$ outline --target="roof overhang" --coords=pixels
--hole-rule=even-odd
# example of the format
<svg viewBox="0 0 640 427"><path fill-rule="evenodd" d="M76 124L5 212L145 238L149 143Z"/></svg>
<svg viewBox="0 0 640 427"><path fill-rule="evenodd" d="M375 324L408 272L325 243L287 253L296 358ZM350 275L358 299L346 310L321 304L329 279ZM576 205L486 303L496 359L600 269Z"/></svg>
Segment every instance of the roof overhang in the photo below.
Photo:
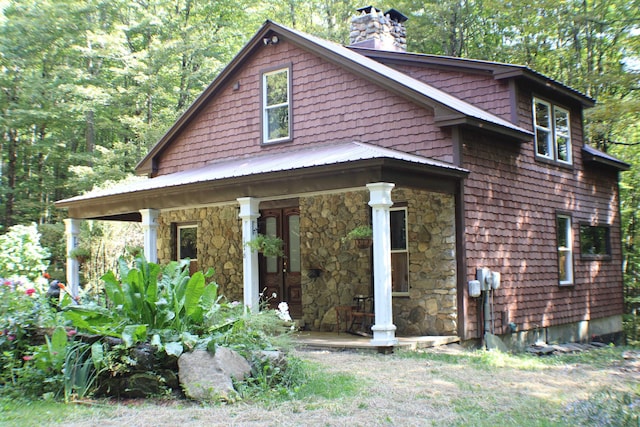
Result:
<svg viewBox="0 0 640 427"><path fill-rule="evenodd" d="M347 188L362 187L371 182L393 182L399 185L452 193L457 190L456 183L468 175L468 171L447 163L362 143L352 142L309 147L288 152L243 158L213 163L199 168L138 181L56 202L57 207L67 209L69 217L83 219L105 219L139 221L140 209L171 209L233 202L240 197L254 197L266 199Z"/></svg>
<svg viewBox="0 0 640 427"><path fill-rule="evenodd" d="M631 165L615 157L587 145L582 147L583 155L583 160L585 163L589 163L616 169L619 171L627 171L630 169Z"/></svg>

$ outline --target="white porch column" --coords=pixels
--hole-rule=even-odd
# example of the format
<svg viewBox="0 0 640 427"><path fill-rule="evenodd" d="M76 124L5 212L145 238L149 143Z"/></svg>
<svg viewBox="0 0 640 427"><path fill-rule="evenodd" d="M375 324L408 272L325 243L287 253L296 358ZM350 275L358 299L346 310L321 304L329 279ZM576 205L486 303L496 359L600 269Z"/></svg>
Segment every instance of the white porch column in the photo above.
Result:
<svg viewBox="0 0 640 427"><path fill-rule="evenodd" d="M369 204L372 208L373 252L374 298L375 323L372 327L373 334L372 345L383 347L397 344L395 333L396 327L393 323L392 310L392 285L391 262L390 217L389 209L392 205L391 192L395 185L391 183L372 183L366 185L370 192L370 199Z"/></svg>
<svg viewBox="0 0 640 427"><path fill-rule="evenodd" d="M240 205L240 211L239 216L242 220L243 267L243 287L244 305L252 311L257 312L259 308L259 282L258 255L256 251L252 250L247 246L247 242L251 241L255 236L257 232L257 218L260 216L259 211L259 199L249 197L237 198Z"/></svg>
<svg viewBox="0 0 640 427"><path fill-rule="evenodd" d="M142 226L144 234L144 254L148 262L157 263L157 234L159 210L153 209L143 209L139 211L142 216Z"/></svg>
<svg viewBox="0 0 640 427"><path fill-rule="evenodd" d="M70 256L71 251L78 246L78 237L80 230L80 226L81 220L70 218L68 219L64 219L66 240L67 259L66 264L66 276L67 286L73 296L78 298L80 281L79 274L79 261L76 259Z"/></svg>

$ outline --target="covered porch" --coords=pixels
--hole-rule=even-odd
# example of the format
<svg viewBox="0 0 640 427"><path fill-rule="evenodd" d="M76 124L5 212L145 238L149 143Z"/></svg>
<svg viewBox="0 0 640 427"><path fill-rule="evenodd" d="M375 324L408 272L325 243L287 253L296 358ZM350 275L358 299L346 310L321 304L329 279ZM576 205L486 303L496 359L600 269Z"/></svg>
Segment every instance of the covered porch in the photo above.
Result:
<svg viewBox="0 0 640 427"><path fill-rule="evenodd" d="M302 210L317 202L339 205L354 192L360 195L362 207L353 207L371 219L374 243L369 277L374 277L371 292L374 302L373 338L363 338L373 347L395 346L398 342L394 323L391 282L392 267L389 228L389 211L394 202L392 192L397 183L452 194L466 172L448 164L365 144L350 143L303 149L289 153L215 163L201 168L158 177L98 193L90 194L59 202L58 207L68 208L70 217L67 221L67 243L69 253L77 244L79 222L84 219L132 220L141 222L144 230L144 252L151 262L171 260L171 237L169 233L173 213L189 210L191 217L179 216L176 221L195 220L208 224L217 221L217 231L205 230L208 234L197 237L207 241L206 253L224 253L227 258L210 257L201 267L209 267L237 269L239 274L234 273L230 284L241 289L240 295L233 296L251 310L258 309L261 289L258 267L258 255L245 244L256 235L261 203L277 200L299 198ZM343 249L336 245L337 234L327 237L326 228L316 223L324 210L317 208L315 217L302 215L302 220L313 224L312 228L301 229L303 266L301 272L304 278L314 266L312 256L327 249L338 253ZM320 284L340 288L345 286L345 280L339 281L308 281L303 295L310 299L303 306L310 309L318 302L312 290ZM69 257L67 270L69 286L78 292L77 261ZM320 321L330 307L340 305L339 301L324 301L324 308L304 314ZM332 268L340 269L343 257L332 256ZM406 316L421 316L421 311L412 309ZM341 195L333 200L322 195ZM416 296L421 290L417 287L411 291ZM412 296L407 291L406 301Z"/></svg>

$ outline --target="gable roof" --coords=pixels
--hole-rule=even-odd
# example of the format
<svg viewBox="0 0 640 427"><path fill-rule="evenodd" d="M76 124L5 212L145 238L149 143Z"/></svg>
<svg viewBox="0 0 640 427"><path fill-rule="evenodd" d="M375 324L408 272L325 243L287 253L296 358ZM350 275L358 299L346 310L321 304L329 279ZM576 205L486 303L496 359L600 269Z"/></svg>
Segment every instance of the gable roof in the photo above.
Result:
<svg viewBox="0 0 640 427"><path fill-rule="evenodd" d="M439 126L449 126L462 125L489 130L523 141L530 140L533 134L529 131L460 99L455 97L346 47L266 20L262 27L229 64L203 92L149 152L145 158L137 165L136 172L140 174L153 172L155 158L207 103L229 80L234 73L250 55L263 46L263 39L275 35L311 52L324 59L340 66L414 102L434 110L435 124Z"/></svg>
<svg viewBox="0 0 640 427"><path fill-rule="evenodd" d="M539 87L543 87L547 90L551 89L582 104L586 108L593 107L596 101L592 98L575 89L534 70L526 66L521 65L474 59L407 52L401 52L368 48L357 46L349 46L348 48L368 57L384 63L426 64L431 66L463 68L473 71L488 72L497 80L510 78L521 77Z"/></svg>
<svg viewBox="0 0 640 427"><path fill-rule="evenodd" d="M246 192L248 187L255 190L257 185L265 185L277 190L280 186L274 185L273 180L282 177L293 183L301 182L310 168L322 170L309 180L317 181L322 172L334 177L350 170L368 169L371 174L376 166L393 169L400 166L416 176L425 174L442 178L460 179L469 174L467 170L445 162L360 142L343 142L330 144L310 145L283 153L273 153L213 162L201 167L122 184L108 189L100 190L56 202L57 208L68 208L70 216L76 218L116 217L121 214L120 219L128 218L127 213L137 213L139 209L151 206L156 209L184 206L184 199L192 192L199 194L193 200L197 199L199 203L209 203L232 200L242 195L225 194L221 189L229 190L232 183L243 183L242 191ZM350 186L357 185L354 179L348 178Z"/></svg>

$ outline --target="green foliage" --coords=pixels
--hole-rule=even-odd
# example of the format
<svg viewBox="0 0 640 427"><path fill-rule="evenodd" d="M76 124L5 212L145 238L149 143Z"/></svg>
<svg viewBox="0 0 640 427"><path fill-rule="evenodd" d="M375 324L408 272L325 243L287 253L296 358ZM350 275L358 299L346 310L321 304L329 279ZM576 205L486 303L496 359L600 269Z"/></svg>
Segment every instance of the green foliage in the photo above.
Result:
<svg viewBox="0 0 640 427"><path fill-rule="evenodd" d="M261 234L257 234L257 236L245 244L252 250L262 253L264 256L271 257L280 257L284 255L283 247L284 241L278 237Z"/></svg>
<svg viewBox="0 0 640 427"><path fill-rule="evenodd" d="M356 227L347 233L342 240L344 242L352 240L361 239L370 239L373 235L373 231L371 227L367 225L361 225Z"/></svg>
<svg viewBox="0 0 640 427"><path fill-rule="evenodd" d="M29 226L17 225L10 228L6 234L0 235L0 277L24 277L32 281L40 277L47 267L48 263L49 252L40 245L40 235L35 224Z"/></svg>

